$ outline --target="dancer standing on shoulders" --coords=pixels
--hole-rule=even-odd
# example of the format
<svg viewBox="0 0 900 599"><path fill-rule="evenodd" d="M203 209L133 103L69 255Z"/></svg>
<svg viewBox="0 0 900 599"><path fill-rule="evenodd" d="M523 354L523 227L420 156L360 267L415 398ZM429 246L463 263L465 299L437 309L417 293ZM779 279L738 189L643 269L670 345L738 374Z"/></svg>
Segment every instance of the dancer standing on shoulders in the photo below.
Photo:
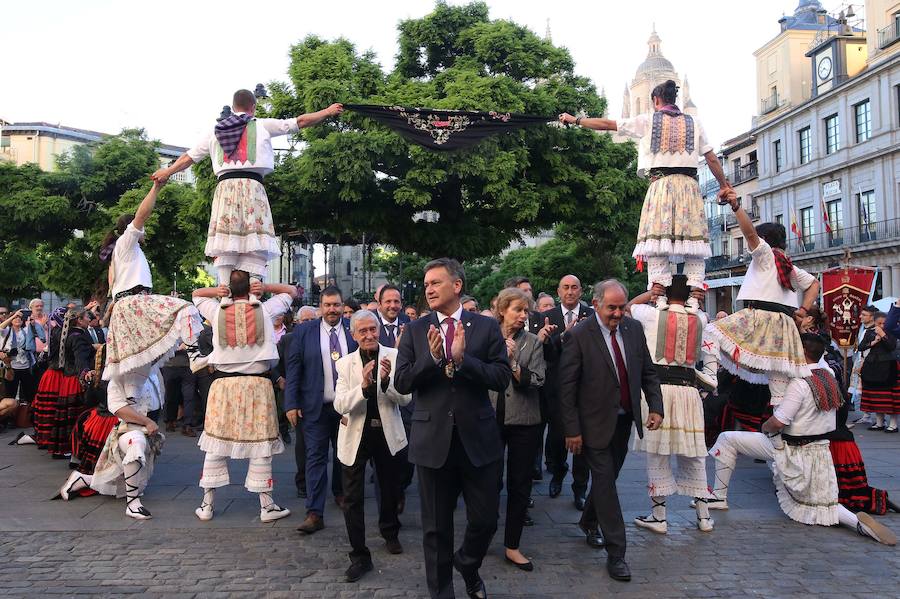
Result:
<svg viewBox="0 0 900 599"><path fill-rule="evenodd" d="M110 382L107 392L111 403L139 397L148 378L157 371L175 352L180 343L192 344L203 328L197 309L189 302L167 295L152 295L152 280L149 262L140 246L145 237L144 227L155 206L161 183L155 182L135 213L120 216L113 231L108 234L100 250L100 260L110 260L108 275L108 288L103 294L109 293L114 301L107 339L107 360L102 379Z"/></svg>
<svg viewBox="0 0 900 599"><path fill-rule="evenodd" d="M262 281L266 273L267 262L280 254L279 243L275 235L269 202L263 184L263 177L274 170L274 154L271 143L272 137L295 133L301 128L313 126L342 113L343 105L336 103L323 110L289 119L255 118L256 98L251 91L243 89L234 93L233 100L233 113L223 118L194 146L168 167L160 168L151 176L155 181L164 182L173 175L210 156L213 169L218 181L213 198L205 255L214 259L220 284L228 284L231 269L244 270Z"/></svg>
<svg viewBox="0 0 900 599"><path fill-rule="evenodd" d="M724 198L732 189L699 121L681 111L675 104L679 87L671 79L653 88L651 95L654 106L654 112L619 121L604 118L576 117L564 112L558 117L561 122L600 131L616 131L621 135L639 140L638 172L651 180L643 205L633 256L640 261L647 261L649 288L656 283L659 291L671 284L672 276L670 262L683 262L689 286L702 289L705 276L705 259L711 255L705 209L697 178L697 166L702 156L720 185L719 197Z"/></svg>
<svg viewBox="0 0 900 599"><path fill-rule="evenodd" d="M740 205L733 191L727 197L750 251L751 261L737 297L738 301L743 301L743 309L709 325L708 336L718 347L719 362L731 373L750 383L769 385L772 406L777 406L783 398L789 379L807 377L810 373L804 354L797 322L805 316L818 297L819 284L815 276L793 265L786 253L786 231L782 224L765 222L754 228L750 218ZM798 305L798 293L802 293L802 302Z"/></svg>

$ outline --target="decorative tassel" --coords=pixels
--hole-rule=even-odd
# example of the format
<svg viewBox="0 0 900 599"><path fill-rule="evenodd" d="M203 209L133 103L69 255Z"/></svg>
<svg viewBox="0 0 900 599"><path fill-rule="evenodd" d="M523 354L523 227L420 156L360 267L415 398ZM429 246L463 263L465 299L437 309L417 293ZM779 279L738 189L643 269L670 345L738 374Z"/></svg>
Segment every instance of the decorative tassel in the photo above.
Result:
<svg viewBox="0 0 900 599"><path fill-rule="evenodd" d="M643 257L638 257L636 263L636 272L643 272L644 268L644 264Z"/></svg>

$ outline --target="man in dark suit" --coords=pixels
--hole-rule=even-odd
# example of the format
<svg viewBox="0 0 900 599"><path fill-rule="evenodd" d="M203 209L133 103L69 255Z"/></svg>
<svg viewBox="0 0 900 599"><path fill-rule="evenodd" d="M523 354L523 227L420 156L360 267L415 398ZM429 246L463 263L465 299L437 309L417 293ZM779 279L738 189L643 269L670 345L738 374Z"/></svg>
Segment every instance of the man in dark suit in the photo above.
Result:
<svg viewBox="0 0 900 599"><path fill-rule="evenodd" d="M478 571L497 527L503 451L495 414L487 391L505 391L511 378L506 346L497 321L462 309L460 297L464 284L464 272L457 261L443 257L428 263L425 268L424 287L431 314L408 324L400 342L394 386L399 393L412 393L416 403L409 447L409 460L418 466L426 577L430 595L435 598L454 598L452 568L458 570L464 578L468 597L485 598L487 593ZM457 552L453 552L453 514L460 491L466 499L468 520L463 543Z"/></svg>
<svg viewBox="0 0 900 599"><path fill-rule="evenodd" d="M311 534L325 527L323 517L327 482L328 449L330 444L333 452L337 453L337 438L340 416L333 408L337 376L335 364L340 357L356 350L358 346L350 334L348 321L342 317L343 304L341 291L334 286L321 291L321 318L302 323L293 330L286 353L287 378L285 393L285 414L295 429L301 417L306 450L307 517L297 530L305 534ZM340 468L333 470L333 478L340 478Z"/></svg>
<svg viewBox="0 0 900 599"><path fill-rule="evenodd" d="M624 460L632 423L636 426L639 435L643 436L642 424L652 431L658 429L663 419L663 405L659 379L647 347L642 325L623 314L627 304L627 293L623 285L615 280L606 280L595 285L593 303L597 317L585 319L571 330L565 343L559 366L560 404L567 449L576 455L584 453L592 474L591 492L580 525L589 539L598 526L604 538L607 551L607 568L611 577L617 580L628 581L632 577L624 559L626 547L625 528L616 488L616 473ZM645 424L641 422L641 393L642 389L648 404L649 417Z"/></svg>
<svg viewBox="0 0 900 599"><path fill-rule="evenodd" d="M561 278L557 289L561 304L543 314L556 329L550 340L554 352L545 352L547 368L544 391L549 419L549 427L545 446L546 466L552 477L548 489L550 497L557 497L561 492L563 481L568 470L567 457L559 400L559 357L573 327L581 320L593 316L594 311L581 302L582 288L580 281L576 276L569 274ZM590 471L584 456L574 454L572 464L574 506L580 510L584 509Z"/></svg>

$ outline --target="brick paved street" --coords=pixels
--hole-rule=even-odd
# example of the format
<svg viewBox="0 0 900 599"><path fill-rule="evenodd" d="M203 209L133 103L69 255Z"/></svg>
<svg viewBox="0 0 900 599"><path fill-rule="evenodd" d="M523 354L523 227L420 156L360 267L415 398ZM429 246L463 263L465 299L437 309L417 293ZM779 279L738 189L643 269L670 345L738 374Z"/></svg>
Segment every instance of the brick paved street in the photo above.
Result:
<svg viewBox="0 0 900 599"><path fill-rule="evenodd" d="M348 547L341 512L331 503L326 511L326 529L306 539L293 530L302 521L302 501L293 495L293 449L275 459L277 501L294 511L291 517L272 524L259 523L257 499L235 484L218 493L215 520L203 524L192 514L199 501L200 452L193 440L172 434L144 500L155 518L141 523L125 518L123 502L101 497L80 498L69 502L49 501L67 474L66 466L31 447L6 446L14 432L0 434L0 595L20 597L51 595L173 597L426 597L417 498L413 488L400 534L407 553L397 556L387 554L377 533L373 499L367 509L369 540L376 569L356 585L343 582ZM556 499L547 498L547 480L535 485L534 527L525 529L522 548L535 562L535 572L520 572L503 561L502 530L498 533L482 570L491 597L598 597L613 593L621 597L897 597L900 551L859 537L847 529L803 526L788 520L778 509L768 468L743 458L733 481L729 513L715 513L716 529L711 535L697 532L686 498L670 500L670 533L664 537L635 528L630 519L647 510L642 456L631 454L618 484L628 530L628 558L634 577L630 584L612 582L605 572L605 552L588 549L575 524L579 514L572 506L570 489ZM857 431L872 483L900 498L900 436ZM243 482L246 464L232 464L232 481ZM883 517L894 530L900 533L900 515ZM457 595L463 593L462 580L456 577Z"/></svg>

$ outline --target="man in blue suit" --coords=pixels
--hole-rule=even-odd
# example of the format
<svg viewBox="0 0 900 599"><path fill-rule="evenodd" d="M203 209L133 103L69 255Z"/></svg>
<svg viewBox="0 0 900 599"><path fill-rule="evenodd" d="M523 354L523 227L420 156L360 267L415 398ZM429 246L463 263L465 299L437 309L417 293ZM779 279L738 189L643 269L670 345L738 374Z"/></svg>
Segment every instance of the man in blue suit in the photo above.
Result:
<svg viewBox="0 0 900 599"><path fill-rule="evenodd" d="M295 328L286 355L287 380L285 394L285 409L287 418L295 428L302 417L306 451L307 517L297 530L305 534L311 534L325 527L323 517L328 478L329 444L336 450L337 435L341 417L333 408L337 376L335 364L339 358L358 349L350 334L349 321L342 317L343 303L341 290L330 286L321 292L320 306L322 317L302 324ZM340 472L333 472L333 476L340 477Z"/></svg>
<svg viewBox="0 0 900 599"><path fill-rule="evenodd" d="M442 258L428 263L425 268L424 285L425 295L432 313L409 324L400 339L394 386L400 394L412 393L416 404L413 416L408 459L418 467L426 578L431 598L454 598L452 568L462 573L468 597L485 599L486 591L478 571L497 527L503 449L495 413L487 391L505 392L512 376L507 356L507 347L496 320L463 310L460 301L464 280L464 271L455 259ZM453 514L460 491L466 500L467 526L462 546L453 553Z"/></svg>

